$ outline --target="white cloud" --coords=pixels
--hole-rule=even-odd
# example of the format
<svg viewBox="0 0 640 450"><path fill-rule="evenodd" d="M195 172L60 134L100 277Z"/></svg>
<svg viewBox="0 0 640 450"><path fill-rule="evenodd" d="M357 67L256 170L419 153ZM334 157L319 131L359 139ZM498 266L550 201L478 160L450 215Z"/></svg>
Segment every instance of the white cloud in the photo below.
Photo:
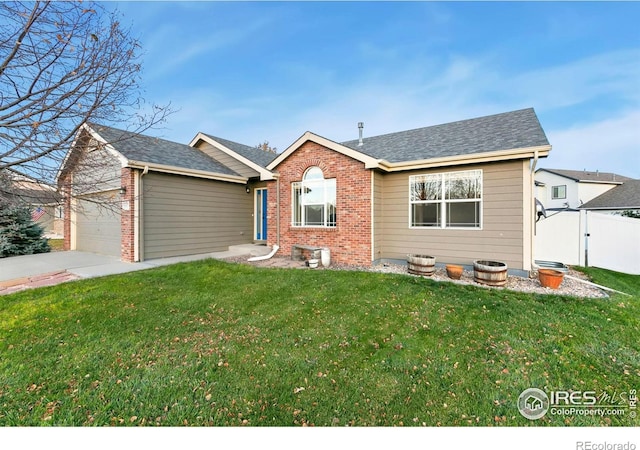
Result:
<svg viewBox="0 0 640 450"><path fill-rule="evenodd" d="M280 67L289 77L307 80L304 86L292 84L278 93L267 90L262 97L237 98L222 91L203 88L197 91L186 90L178 96L180 111L169 119L167 138L187 143L199 130L250 145L268 140L282 151L307 130L337 141L357 139L357 122L365 121L365 137L497 113L532 106L556 122L544 119L543 125L554 148L549 159L540 162L548 167L609 171L640 178L639 136L640 112L637 85L640 78L640 68L635 63L640 57L638 50L623 50L514 74L496 64L496 55L480 55L473 58L458 56L451 57L445 64L434 61L424 70L424 61L407 61L404 70L381 66L376 72L364 71L359 78L342 83L332 70L322 66L320 71L304 66ZM627 112L617 114L610 104L598 109L596 101L612 99L627 105ZM580 107L590 101L590 122L578 122Z"/></svg>
<svg viewBox="0 0 640 450"><path fill-rule="evenodd" d="M165 25L154 31L144 42L146 48L150 49L156 54L148 60L157 62L155 66L149 68L145 77L147 82L166 76L169 72L183 68L186 64L193 63L199 57L210 57L219 50L234 47L249 39L255 39L260 32L268 28L271 23L270 19L263 17L241 23L219 28L203 33L201 29L183 30L173 24Z"/></svg>
<svg viewBox="0 0 640 450"><path fill-rule="evenodd" d="M523 73L510 79L504 79L500 87L511 92L511 96L516 96L541 105L542 108L547 109L576 105L591 100L606 97L616 97L637 102L640 98L638 83L640 79L640 50L630 49L595 55L590 57L554 66Z"/></svg>
<svg viewBox="0 0 640 450"><path fill-rule="evenodd" d="M592 170L599 170L603 172L613 172L634 178L640 178L640 110L633 110L619 116L597 122L584 124L566 129L547 131L547 135L553 147L550 157L540 163L542 167L579 170L583 169Z"/></svg>

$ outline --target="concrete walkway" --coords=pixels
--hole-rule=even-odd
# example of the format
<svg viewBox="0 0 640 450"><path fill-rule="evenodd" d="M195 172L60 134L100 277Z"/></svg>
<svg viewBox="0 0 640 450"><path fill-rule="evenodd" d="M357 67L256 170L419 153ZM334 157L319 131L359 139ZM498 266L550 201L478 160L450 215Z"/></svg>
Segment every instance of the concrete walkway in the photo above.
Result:
<svg viewBox="0 0 640 450"><path fill-rule="evenodd" d="M258 256L268 254L271 249L263 245L243 244L229 247L227 251L175 257L157 259L136 263L128 263L120 261L117 257L76 251L56 252L20 256L0 259L0 294L5 294L32 287L37 287L57 284L61 282L84 278L90 278L136 271L183 262L207 259L220 259L243 256Z"/></svg>

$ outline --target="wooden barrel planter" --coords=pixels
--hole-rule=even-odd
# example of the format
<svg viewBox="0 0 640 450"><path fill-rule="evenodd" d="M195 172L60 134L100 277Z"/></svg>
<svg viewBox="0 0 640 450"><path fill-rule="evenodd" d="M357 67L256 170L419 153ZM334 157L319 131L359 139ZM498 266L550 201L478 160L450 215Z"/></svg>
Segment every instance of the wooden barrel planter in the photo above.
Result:
<svg viewBox="0 0 640 450"><path fill-rule="evenodd" d="M563 281L564 274L559 271L551 269L539 269L538 271L539 281L543 287L548 287L552 289L557 289Z"/></svg>
<svg viewBox="0 0 640 450"><path fill-rule="evenodd" d="M507 264L499 261L477 260L473 262L474 270L474 281L483 284L491 286L503 286L506 284L507 276Z"/></svg>
<svg viewBox="0 0 640 450"><path fill-rule="evenodd" d="M425 255L407 255L408 268L408 272L411 274L423 276L432 276L435 271L435 264L436 258L431 256Z"/></svg>

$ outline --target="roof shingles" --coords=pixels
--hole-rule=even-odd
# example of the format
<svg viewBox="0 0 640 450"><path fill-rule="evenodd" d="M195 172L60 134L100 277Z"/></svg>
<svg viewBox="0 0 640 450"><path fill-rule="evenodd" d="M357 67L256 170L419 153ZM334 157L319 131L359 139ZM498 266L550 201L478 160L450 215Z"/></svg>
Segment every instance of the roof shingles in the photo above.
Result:
<svg viewBox="0 0 640 450"><path fill-rule="evenodd" d="M121 130L101 125L90 125L94 130L128 160L144 163L157 164L193 170L197 170L220 174L239 176L236 172L205 154L199 150L189 146L162 139Z"/></svg>
<svg viewBox="0 0 640 450"><path fill-rule="evenodd" d="M627 179L624 183L611 189L580 206L580 209L609 209L613 210L620 209L640 209L640 179Z"/></svg>
<svg viewBox="0 0 640 450"><path fill-rule="evenodd" d="M264 168L277 156L276 154L257 148L231 141L208 134L202 133L215 141L223 145L231 150Z"/></svg>
<svg viewBox="0 0 640 450"><path fill-rule="evenodd" d="M362 146L358 146L358 140L343 142L343 145L372 157L393 163L496 151L545 146L550 145L533 109L526 109L449 123L371 137L364 137Z"/></svg>

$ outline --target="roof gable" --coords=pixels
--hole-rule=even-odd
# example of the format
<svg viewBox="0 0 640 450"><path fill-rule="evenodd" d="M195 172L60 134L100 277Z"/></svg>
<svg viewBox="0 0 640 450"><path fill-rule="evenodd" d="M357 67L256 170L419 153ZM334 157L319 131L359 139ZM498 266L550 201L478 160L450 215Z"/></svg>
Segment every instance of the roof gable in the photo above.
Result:
<svg viewBox="0 0 640 450"><path fill-rule="evenodd" d="M213 136L200 132L192 140L189 145L192 147L196 146L200 140L207 142L226 154L259 173L261 180L269 180L273 178L273 174L267 169L267 165L277 155L257 148Z"/></svg>
<svg viewBox="0 0 640 450"><path fill-rule="evenodd" d="M365 164L365 168L374 168L379 166L379 161L367 155L308 131L307 131L284 151L277 156L266 168L273 171L279 164L287 158L306 142L311 141L321 145L329 149L345 155L361 162Z"/></svg>
<svg viewBox="0 0 640 450"><path fill-rule="evenodd" d="M259 165L264 168L276 157L276 154L254 147L249 146L203 133L203 134L230 149L240 155Z"/></svg>
<svg viewBox="0 0 640 450"><path fill-rule="evenodd" d="M191 146L97 124L85 124L79 132L58 173L57 179L60 180L63 173L73 169L76 158L71 157L77 147L84 140L80 137L86 132L93 138L104 145L104 150L118 159L122 167L129 167L188 176L212 179L237 183L246 183L246 179L223 164Z"/></svg>
<svg viewBox="0 0 640 450"><path fill-rule="evenodd" d="M580 206L580 209L640 209L640 179L629 179L622 184L611 189Z"/></svg>

